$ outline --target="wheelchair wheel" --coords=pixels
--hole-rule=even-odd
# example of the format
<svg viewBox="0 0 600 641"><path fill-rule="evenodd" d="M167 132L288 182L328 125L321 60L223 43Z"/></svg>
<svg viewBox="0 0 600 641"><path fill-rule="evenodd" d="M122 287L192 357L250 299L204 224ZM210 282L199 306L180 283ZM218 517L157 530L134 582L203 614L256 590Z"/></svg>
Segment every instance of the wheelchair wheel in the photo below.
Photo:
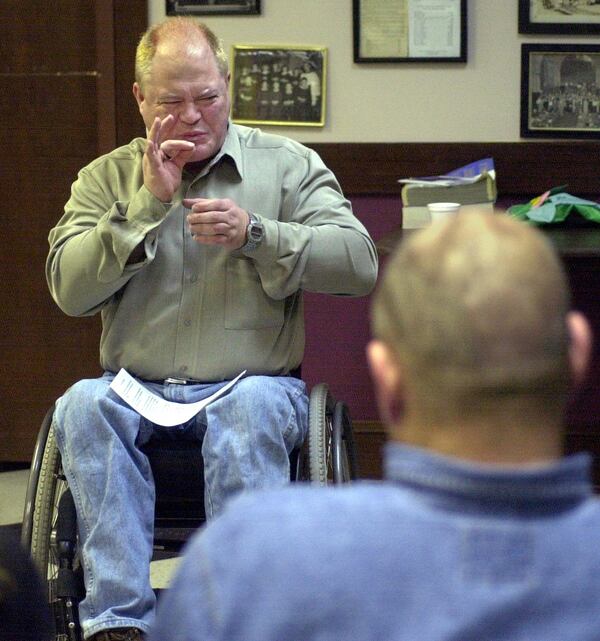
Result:
<svg viewBox="0 0 600 641"><path fill-rule="evenodd" d="M39 570L45 574L50 560L50 552L51 536L59 498L66 488L66 483L62 477L62 472L60 468L60 455L55 440L54 430L51 428L48 433L48 437L40 471L34 505L31 535L31 554Z"/></svg>
<svg viewBox="0 0 600 641"><path fill-rule="evenodd" d="M75 506L66 480L62 471L61 460L52 423L53 407L44 420L34 454L27 493L22 535L22 543L30 552L32 558L47 586L49 603L53 612L56 641L80 641L81 637L78 619L78 603L83 595L83 578L77 552L77 532Z"/></svg>
<svg viewBox="0 0 600 641"><path fill-rule="evenodd" d="M357 475L355 451L351 424L347 408L344 403L334 401L326 384L320 383L313 388L310 395L309 412L308 456L309 462L309 477L312 482L318 485L336 484L348 482L355 479Z"/></svg>

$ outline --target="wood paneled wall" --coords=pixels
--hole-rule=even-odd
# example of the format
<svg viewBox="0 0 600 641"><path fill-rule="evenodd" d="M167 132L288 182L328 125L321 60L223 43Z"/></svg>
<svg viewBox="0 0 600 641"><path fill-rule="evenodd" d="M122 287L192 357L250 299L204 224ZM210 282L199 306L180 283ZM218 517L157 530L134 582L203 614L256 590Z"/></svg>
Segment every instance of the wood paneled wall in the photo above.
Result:
<svg viewBox="0 0 600 641"><path fill-rule="evenodd" d="M31 456L33 440L48 404L74 377L94 372L96 321L66 320L50 299L44 277L48 230L59 217L78 169L98 153L99 77L96 55L97 14L93 0L56 3L49 17L50 6L45 2L22 3L18 0L0 2L0 119L0 148L2 155L1 201L3 205L3 237L1 258L0 312L2 316L0 397L2 404L2 426L0 430L0 455L15 460Z"/></svg>
<svg viewBox="0 0 600 641"><path fill-rule="evenodd" d="M1 284L0 293L2 375L0 379L0 401L3 420L0 429L0 461L25 461L30 458L40 422L48 406L75 379L98 374L99 319L75 319L64 316L49 297L44 277L48 232L60 216L78 170L98 154L143 133L143 125L131 93L135 46L147 23L147 0L58 0L52 4L42 0L3 0L0 4L0 150L2 157L3 240L0 255ZM568 183L571 191L580 195L600 194L600 178L596 167L600 143L592 141L489 143L405 143L393 141L388 144L320 143L316 133L314 147L338 176L348 197L399 194L398 177L439 173L484 156L495 157L500 193L532 195L554 185ZM378 427L366 425L358 439L364 443L379 443L382 437Z"/></svg>
<svg viewBox="0 0 600 641"><path fill-rule="evenodd" d="M99 319L68 319L50 299L44 276L48 232L60 216L78 170L96 156L114 147L117 141L131 138L131 132L143 133L131 91L133 68L132 52L146 21L146 2L115 2L111 0L60 0L50 4L44 0L4 0L0 4L0 150L2 161L1 200L3 204L3 240L0 255L0 311L3 331L0 335L1 368L0 395L2 418L0 429L0 461L29 460L41 420L51 402L74 380L99 373L98 356ZM142 26L132 30L131 22Z"/></svg>
<svg viewBox="0 0 600 641"><path fill-rule="evenodd" d="M412 143L391 142L387 144L363 143L309 143L335 172L347 195L388 195L401 193L398 179L407 177L436 175L485 157L494 157L497 174L497 183L500 194L504 196L538 194L553 186L567 184L571 193L597 197L600 193L600 141L563 141L559 142L520 142L500 143L496 142Z"/></svg>

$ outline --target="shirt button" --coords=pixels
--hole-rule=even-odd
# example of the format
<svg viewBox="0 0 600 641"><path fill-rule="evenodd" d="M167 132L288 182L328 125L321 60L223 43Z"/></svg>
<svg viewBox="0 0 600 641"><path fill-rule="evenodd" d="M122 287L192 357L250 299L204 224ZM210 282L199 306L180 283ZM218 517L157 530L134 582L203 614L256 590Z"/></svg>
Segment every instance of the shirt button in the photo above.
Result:
<svg viewBox="0 0 600 641"><path fill-rule="evenodd" d="M184 325L187 327L190 327L191 325L191 321L192 320L188 319L184 321Z"/></svg>
<svg viewBox="0 0 600 641"><path fill-rule="evenodd" d="M188 367L184 365L179 367L179 372L183 373L187 372L188 368Z"/></svg>

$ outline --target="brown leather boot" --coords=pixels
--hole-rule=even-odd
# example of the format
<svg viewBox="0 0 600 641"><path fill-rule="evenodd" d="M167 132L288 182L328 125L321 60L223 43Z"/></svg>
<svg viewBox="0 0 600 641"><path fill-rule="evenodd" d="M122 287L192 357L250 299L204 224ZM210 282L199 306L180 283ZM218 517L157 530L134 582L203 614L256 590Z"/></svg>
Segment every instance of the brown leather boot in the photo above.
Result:
<svg viewBox="0 0 600 641"><path fill-rule="evenodd" d="M143 641L142 632L136 628L114 628L101 631L92 636L88 641Z"/></svg>

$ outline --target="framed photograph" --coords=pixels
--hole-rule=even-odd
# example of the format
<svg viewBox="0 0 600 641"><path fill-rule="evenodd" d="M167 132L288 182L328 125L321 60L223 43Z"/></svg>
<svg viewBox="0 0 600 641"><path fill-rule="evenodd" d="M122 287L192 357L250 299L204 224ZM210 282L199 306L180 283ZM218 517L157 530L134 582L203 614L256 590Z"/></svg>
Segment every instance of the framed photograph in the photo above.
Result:
<svg viewBox="0 0 600 641"><path fill-rule="evenodd" d="M166 0L166 15L213 15L236 14L260 14L260 0Z"/></svg>
<svg viewBox="0 0 600 641"><path fill-rule="evenodd" d="M600 0L519 0L519 33L530 34L568 34L575 35L596 34L600 33Z"/></svg>
<svg viewBox="0 0 600 641"><path fill-rule="evenodd" d="M325 121L327 50L321 47L303 46L274 46L234 45L232 49L231 89L232 105L232 120L238 123L295 126L323 126Z"/></svg>
<svg viewBox="0 0 600 641"><path fill-rule="evenodd" d="M467 0L363 0L353 0L354 62L361 63L401 62L467 62Z"/></svg>
<svg viewBox="0 0 600 641"><path fill-rule="evenodd" d="M600 139L600 45L532 44L522 44L521 94L521 137L566 138L589 138Z"/></svg>

